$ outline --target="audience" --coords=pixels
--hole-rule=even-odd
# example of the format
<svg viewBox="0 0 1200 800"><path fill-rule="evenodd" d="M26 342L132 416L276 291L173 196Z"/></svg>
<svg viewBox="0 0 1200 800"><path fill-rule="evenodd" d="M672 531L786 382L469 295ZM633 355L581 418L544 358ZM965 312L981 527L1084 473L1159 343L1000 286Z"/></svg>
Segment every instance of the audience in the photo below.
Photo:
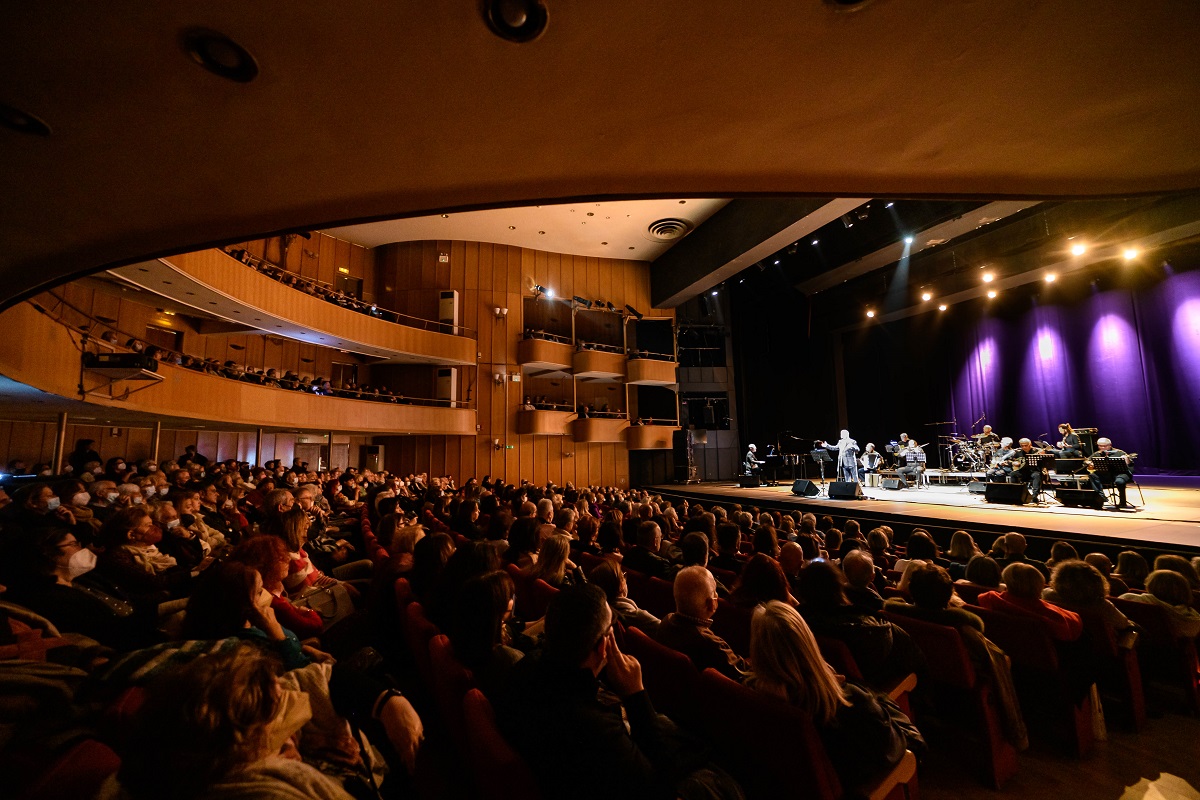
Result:
<svg viewBox="0 0 1200 800"><path fill-rule="evenodd" d="M652 632L652 636L661 643L688 656L699 671L710 667L735 680L743 680L748 668L744 658L734 653L725 640L711 631L712 619L718 608L718 599L715 580L708 570L699 566L685 567L676 575L674 583L675 612L668 614Z"/></svg>
<svg viewBox="0 0 1200 800"><path fill-rule="evenodd" d="M979 595L976 605L998 612L1040 619L1054 638L1063 641L1072 641L1079 638L1083 630L1083 624L1079 614L1051 604L1041 598L1046 582L1041 572L1031 565L1017 562L1006 567L1002 574L1005 589L1001 591L991 591Z"/></svg>
<svg viewBox="0 0 1200 800"><path fill-rule="evenodd" d="M1200 614L1191 605L1193 601L1193 591L1185 577L1174 570L1166 569L1157 569L1150 573L1145 582L1146 589L1144 593L1132 592L1121 595L1120 599L1129 601L1161 606L1167 610L1167 617L1173 633L1179 638L1192 639L1200 635Z"/></svg>

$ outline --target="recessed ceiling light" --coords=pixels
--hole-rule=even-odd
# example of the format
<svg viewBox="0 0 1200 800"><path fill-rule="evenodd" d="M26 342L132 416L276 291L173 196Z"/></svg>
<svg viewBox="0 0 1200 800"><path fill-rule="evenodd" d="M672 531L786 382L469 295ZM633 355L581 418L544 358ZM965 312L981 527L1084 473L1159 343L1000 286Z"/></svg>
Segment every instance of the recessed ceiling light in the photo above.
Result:
<svg viewBox="0 0 1200 800"><path fill-rule="evenodd" d="M684 204L688 201L684 200L680 200L679 203L680 204Z"/></svg>
<svg viewBox="0 0 1200 800"><path fill-rule="evenodd" d="M905 244L912 244L914 240L914 237L910 236L906 236L904 239Z"/></svg>
<svg viewBox="0 0 1200 800"><path fill-rule="evenodd" d="M244 48L225 35L211 30L196 28L185 31L181 37L181 44L186 53L198 64L215 75L236 82L246 83L255 79L259 73L259 68L253 56Z"/></svg>
<svg viewBox="0 0 1200 800"><path fill-rule="evenodd" d="M938 306L938 310L941 311L945 311L947 310L947 306L946 304L942 304Z"/></svg>
<svg viewBox="0 0 1200 800"><path fill-rule="evenodd" d="M508 228L510 230L514 230L516 229L515 226L510 225Z"/></svg>
<svg viewBox="0 0 1200 800"><path fill-rule="evenodd" d="M1123 252L1123 256L1126 261L1130 261L1136 259L1140 253L1138 249L1130 247L1132 248L1126 248Z"/></svg>
<svg viewBox="0 0 1200 800"><path fill-rule="evenodd" d="M1086 245L1082 244L1074 244L1070 249L1071 254L1077 256L1081 255L1085 253L1087 249Z"/></svg>
<svg viewBox="0 0 1200 800"><path fill-rule="evenodd" d="M780 264L780 260L776 259L774 262L775 265L779 265Z"/></svg>
<svg viewBox="0 0 1200 800"><path fill-rule="evenodd" d="M920 298L924 301L928 301L932 299L932 294L929 292L923 292Z"/></svg>
<svg viewBox="0 0 1200 800"><path fill-rule="evenodd" d="M587 216L592 217L590 216L594 216L594 212L587 212Z"/></svg>
<svg viewBox="0 0 1200 800"><path fill-rule="evenodd" d="M608 245L608 242L601 242L601 245L606 246Z"/></svg>
<svg viewBox="0 0 1200 800"><path fill-rule="evenodd" d="M711 293L712 296L716 296L718 295L718 291L717 290L713 290Z"/></svg>
<svg viewBox="0 0 1200 800"><path fill-rule="evenodd" d="M8 105L0 102L0 124L14 132L38 136L47 137L51 135L51 129L45 122L33 115Z"/></svg>
<svg viewBox="0 0 1200 800"><path fill-rule="evenodd" d="M997 296L997 292L995 290L992 290L988 291L987 296L989 299L993 299Z"/></svg>
<svg viewBox="0 0 1200 800"><path fill-rule="evenodd" d="M546 232L544 231L539 231L540 236L541 235L545 235Z"/></svg>
<svg viewBox="0 0 1200 800"><path fill-rule="evenodd" d="M1055 273L1047 273L1044 279L1048 283L1053 283L1056 279Z"/></svg>
<svg viewBox="0 0 1200 800"><path fill-rule="evenodd" d="M811 245L815 246L819 244L819 240L818 239L814 239L811 241Z"/></svg>
<svg viewBox="0 0 1200 800"><path fill-rule="evenodd" d="M449 214L442 214L441 217L445 219L445 218L449 218Z"/></svg>
<svg viewBox="0 0 1200 800"><path fill-rule="evenodd" d="M874 318L875 314L874 310L868 310L865 315L869 318Z"/></svg>
<svg viewBox="0 0 1200 800"><path fill-rule="evenodd" d="M992 273L984 273L981 280L985 283L989 283L993 281L994 277Z"/></svg>

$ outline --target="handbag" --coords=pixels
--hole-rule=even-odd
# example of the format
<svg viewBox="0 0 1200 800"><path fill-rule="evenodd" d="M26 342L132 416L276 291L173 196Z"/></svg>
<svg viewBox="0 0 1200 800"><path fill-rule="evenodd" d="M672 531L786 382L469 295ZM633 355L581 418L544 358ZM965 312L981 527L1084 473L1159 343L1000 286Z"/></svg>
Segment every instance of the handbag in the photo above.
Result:
<svg viewBox="0 0 1200 800"><path fill-rule="evenodd" d="M318 613L324 622L325 629L351 615L354 611L353 602L345 588L340 583L324 587L311 587L292 600L294 605L301 608L307 608Z"/></svg>

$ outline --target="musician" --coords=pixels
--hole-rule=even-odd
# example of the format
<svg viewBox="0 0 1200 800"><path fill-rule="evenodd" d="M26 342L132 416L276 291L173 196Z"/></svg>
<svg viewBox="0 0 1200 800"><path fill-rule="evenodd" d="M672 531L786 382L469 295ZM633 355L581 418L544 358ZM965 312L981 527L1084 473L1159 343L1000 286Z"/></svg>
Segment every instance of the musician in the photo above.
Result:
<svg viewBox="0 0 1200 800"><path fill-rule="evenodd" d="M744 471L746 475L759 475L761 471L761 465L766 462L757 459L757 449L755 444L751 443L748 447L748 450L744 458Z"/></svg>
<svg viewBox="0 0 1200 800"><path fill-rule="evenodd" d="M1074 431L1069 423L1064 422L1057 427L1062 439L1057 444L1056 448L1049 450L1058 458L1081 458L1083 456L1080 437Z"/></svg>
<svg viewBox="0 0 1200 800"><path fill-rule="evenodd" d="M836 451L835 460L837 464L839 481L858 482L858 457L860 450L855 440L849 437L848 430L842 429L840 433L840 438L836 445L831 445L823 441L821 445L831 452Z"/></svg>
<svg viewBox="0 0 1200 800"><path fill-rule="evenodd" d="M1001 441L1000 437L994 433L991 425L985 424L982 429L982 433L975 436L981 446L993 446Z"/></svg>
<svg viewBox="0 0 1200 800"><path fill-rule="evenodd" d="M1117 492L1119 500L1118 509L1135 508L1126 500L1126 487L1133 477L1129 467L1129 454L1113 447L1110 439L1102 437L1097 440L1097 449L1093 456L1099 456L1122 459L1124 463L1124 467L1119 463L1111 467L1108 474L1112 476L1112 482ZM1091 488L1097 491L1103 491L1104 487L1099 471L1090 471L1089 482ZM1091 467L1090 459L1084 463Z"/></svg>
<svg viewBox="0 0 1200 800"><path fill-rule="evenodd" d="M905 453L909 447L910 441L908 434L902 432L899 436L896 446L893 453L894 466L900 467L904 464Z"/></svg>
<svg viewBox="0 0 1200 800"><path fill-rule="evenodd" d="M1013 441L1009 436L1000 440L999 447L994 454L989 468L986 473L986 480L997 482L1008 482L1012 472L1011 460L1017 451L1012 447Z"/></svg>
<svg viewBox="0 0 1200 800"><path fill-rule="evenodd" d="M897 469L898 476L905 481L906 487L911 476L919 484L921 475L925 470L926 455L922 449L918 447L914 440L907 439L906 435L902 434L907 442L907 446L902 453L904 465Z"/></svg>
<svg viewBox="0 0 1200 800"><path fill-rule="evenodd" d="M1013 483L1023 483L1028 485L1032 495L1036 498L1040 492L1043 480L1043 473L1041 469L1036 469L1023 457L1043 452L1034 450L1031 439L1021 438L1018 449L1013 455L1012 459L1013 469L1008 480Z"/></svg>
<svg viewBox="0 0 1200 800"><path fill-rule="evenodd" d="M881 454L876 451L873 443L868 443L863 454L859 459L860 465L858 470L860 482L865 480L865 474L877 474L883 464L883 458Z"/></svg>

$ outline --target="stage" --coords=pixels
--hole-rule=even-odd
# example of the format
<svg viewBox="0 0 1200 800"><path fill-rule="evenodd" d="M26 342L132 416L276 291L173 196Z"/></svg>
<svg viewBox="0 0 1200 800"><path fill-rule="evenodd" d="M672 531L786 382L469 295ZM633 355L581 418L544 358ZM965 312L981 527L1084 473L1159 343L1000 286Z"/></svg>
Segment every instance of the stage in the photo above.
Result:
<svg viewBox="0 0 1200 800"><path fill-rule="evenodd" d="M864 487L865 500L856 501L792 495L790 483L778 485L744 489L731 482L650 486L649 490L669 498L686 497L690 502L751 505L774 509L800 509L833 516L839 525L847 517L857 519L867 531L870 523L964 530L983 535L980 546L990 544L993 535L1015 530L1037 539L1061 539L1106 550L1128 546L1192 556L1200 554L1200 489L1143 487L1144 505L1136 487L1129 486L1128 499L1140 507L1133 511L1097 510L1065 507L1053 501L1040 505L1018 506L986 503L983 495L971 494L966 485L932 483L929 487L897 490Z"/></svg>

